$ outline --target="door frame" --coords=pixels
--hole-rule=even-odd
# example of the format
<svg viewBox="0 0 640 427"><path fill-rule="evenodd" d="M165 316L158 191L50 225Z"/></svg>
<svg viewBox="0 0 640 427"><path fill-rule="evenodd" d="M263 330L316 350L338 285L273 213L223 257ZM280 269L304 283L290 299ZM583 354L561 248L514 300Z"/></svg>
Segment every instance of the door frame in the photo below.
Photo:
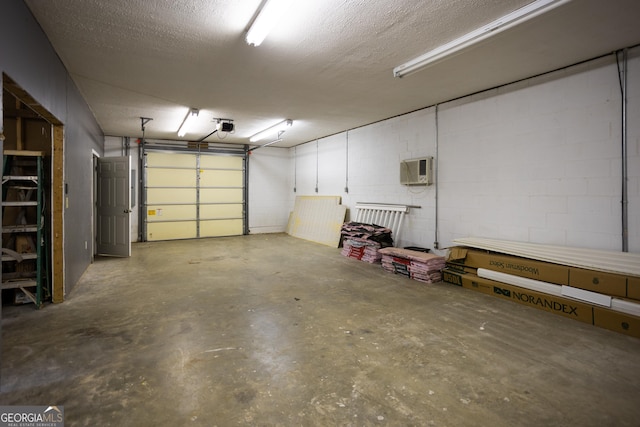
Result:
<svg viewBox="0 0 640 427"><path fill-rule="evenodd" d="M93 230L91 244L92 245L91 252L91 262L93 263L97 254L97 248L98 226L97 220L98 216L97 214L98 198L98 161L100 157L99 153L92 149L91 165L92 175L91 198L92 207L91 212L91 219Z"/></svg>
<svg viewBox="0 0 640 427"><path fill-rule="evenodd" d="M95 249L96 255L107 256L126 257L130 257L132 249L131 228L131 156L106 157L92 156L92 162L95 162L96 168L93 174L94 178L94 182L95 196L91 198L95 200L94 210L95 220ZM115 193L110 193L108 202L106 207L102 206L103 198L101 193L103 177L101 163L115 162L111 165L119 165L124 158L126 161L126 173L124 174L126 181L125 185L121 187L117 184L120 182L117 178L113 181L110 181L109 188ZM113 222L109 221L110 225L114 227L115 236L110 237L109 244L102 246L102 231L100 228L104 217L105 209L109 212L109 218L115 219ZM126 223L124 227L117 227L121 223L116 219L124 218L119 210L115 213L113 213L114 202L116 206L119 200L123 200L117 195L122 193L126 194L124 206L124 212L126 215ZM122 252L110 251L116 249L124 247L118 244L118 237L120 234L126 241L126 251ZM117 166L112 172L118 172ZM110 248L106 251L103 251L104 248ZM118 209L122 209L122 203ZM112 199L111 194L115 194ZM112 237L116 240L111 240Z"/></svg>

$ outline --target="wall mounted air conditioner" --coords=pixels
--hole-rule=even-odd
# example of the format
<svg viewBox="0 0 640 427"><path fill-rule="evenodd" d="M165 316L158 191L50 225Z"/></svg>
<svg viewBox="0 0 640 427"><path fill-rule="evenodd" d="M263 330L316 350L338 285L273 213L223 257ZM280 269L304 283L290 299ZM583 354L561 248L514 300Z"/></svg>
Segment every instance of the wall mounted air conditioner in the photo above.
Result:
<svg viewBox="0 0 640 427"><path fill-rule="evenodd" d="M426 157L422 158L405 160L400 163L400 183L406 185L428 185L432 184L432 171L433 157Z"/></svg>

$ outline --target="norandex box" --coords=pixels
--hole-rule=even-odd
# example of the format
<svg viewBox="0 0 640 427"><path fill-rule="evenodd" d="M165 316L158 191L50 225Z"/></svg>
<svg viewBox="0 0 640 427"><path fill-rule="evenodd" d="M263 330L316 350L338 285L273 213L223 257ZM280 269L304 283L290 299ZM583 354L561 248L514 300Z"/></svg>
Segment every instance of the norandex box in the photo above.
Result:
<svg viewBox="0 0 640 427"><path fill-rule="evenodd" d="M638 338L640 338L640 317L635 316L628 314L601 307L594 306L594 325L613 331Z"/></svg>
<svg viewBox="0 0 640 427"><path fill-rule="evenodd" d="M591 305L573 299L554 296L488 279L482 278L470 273L462 273L448 268L443 271L443 280L449 283L460 285L466 288L521 304L536 308L587 323L593 324L593 313Z"/></svg>

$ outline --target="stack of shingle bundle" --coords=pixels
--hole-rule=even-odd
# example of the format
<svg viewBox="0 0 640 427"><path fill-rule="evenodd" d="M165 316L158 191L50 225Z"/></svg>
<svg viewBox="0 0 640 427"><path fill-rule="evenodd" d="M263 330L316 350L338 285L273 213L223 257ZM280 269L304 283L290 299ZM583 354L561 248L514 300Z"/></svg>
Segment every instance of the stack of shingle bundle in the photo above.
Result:
<svg viewBox="0 0 640 427"><path fill-rule="evenodd" d="M361 241L350 239L343 240L343 248L341 252L342 255L371 263L376 263L380 261L381 255L377 252L380 248L380 244L376 242Z"/></svg>
<svg viewBox="0 0 640 427"><path fill-rule="evenodd" d="M445 266L445 258L437 255L412 250L390 247L378 250L382 257L382 267L387 271L408 276L416 280L427 283L433 283L442 280L442 271Z"/></svg>
<svg viewBox="0 0 640 427"><path fill-rule="evenodd" d="M342 232L343 244L342 255L371 263L377 263L381 261L381 256L378 252L380 248L392 246L393 242L390 229L388 228L372 224L367 224L355 222L349 222L342 225L341 234Z"/></svg>
<svg viewBox="0 0 640 427"><path fill-rule="evenodd" d="M343 240L348 239L359 241L374 242L379 243L382 248L390 246L393 246L393 240L391 234L391 229L379 225L354 222L343 223L341 230Z"/></svg>

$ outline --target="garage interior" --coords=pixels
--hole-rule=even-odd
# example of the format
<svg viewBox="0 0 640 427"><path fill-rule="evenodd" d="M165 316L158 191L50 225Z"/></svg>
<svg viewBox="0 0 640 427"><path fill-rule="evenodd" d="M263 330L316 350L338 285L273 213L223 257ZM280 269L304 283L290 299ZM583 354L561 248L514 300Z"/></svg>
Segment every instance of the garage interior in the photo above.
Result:
<svg viewBox="0 0 640 427"><path fill-rule="evenodd" d="M373 4L335 0L306 4L292 3L261 44L250 33L276 1L198 0L185 5L147 0L131 2L9 0L0 7L0 71L2 76L3 256L0 343L0 404L60 406L68 425L637 425L640 393L640 316L637 311L640 272L640 48L639 5L633 0L615 0L615 6L594 0L511 0L497 3L384 1ZM602 275L624 275L624 287L603 297L629 308L616 325L581 320L505 300L507 286L495 295L474 292L477 265L456 266L461 243L475 237L560 250L568 258L598 253ZM435 283L386 271L385 263L354 260L339 237L340 225L356 220L365 205L403 214L393 227L393 246L448 259L453 276L437 272ZM44 175L25 181L27 156L42 160ZM586 289L608 287L594 278ZM566 268L591 268L585 259ZM469 286L455 282L466 273Z"/></svg>

